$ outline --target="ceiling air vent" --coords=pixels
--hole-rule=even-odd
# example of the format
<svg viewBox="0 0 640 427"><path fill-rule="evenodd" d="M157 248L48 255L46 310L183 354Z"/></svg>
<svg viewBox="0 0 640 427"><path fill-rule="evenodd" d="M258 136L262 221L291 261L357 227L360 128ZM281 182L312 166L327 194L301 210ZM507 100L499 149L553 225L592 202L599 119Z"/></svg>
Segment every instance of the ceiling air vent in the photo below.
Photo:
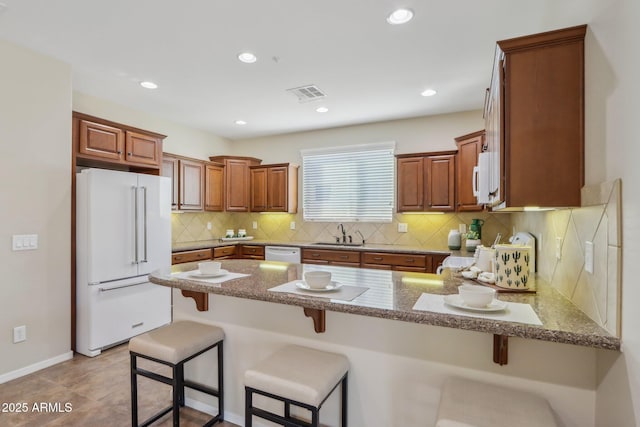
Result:
<svg viewBox="0 0 640 427"><path fill-rule="evenodd" d="M317 86L313 85L308 85L290 89L287 89L287 91L295 95L298 99L298 103L303 103L312 101L326 97L326 94L321 91Z"/></svg>

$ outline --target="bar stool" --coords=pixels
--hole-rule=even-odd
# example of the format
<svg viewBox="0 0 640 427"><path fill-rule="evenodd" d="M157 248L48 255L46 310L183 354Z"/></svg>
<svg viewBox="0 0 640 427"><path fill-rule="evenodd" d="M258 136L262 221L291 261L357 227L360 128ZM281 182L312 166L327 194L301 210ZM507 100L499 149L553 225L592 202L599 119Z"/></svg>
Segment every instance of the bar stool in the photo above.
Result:
<svg viewBox="0 0 640 427"><path fill-rule="evenodd" d="M557 427L554 414L548 402L543 398L531 393L459 378L451 378L446 381L443 389L439 406L436 427L458 427L463 425L470 427Z"/></svg>
<svg viewBox="0 0 640 427"><path fill-rule="evenodd" d="M185 405L185 387L193 389L217 397L218 401L218 414L207 422L204 426L210 426L219 421L223 420L224 413L223 384L223 347L224 331L218 327L190 321L178 321L171 324L151 331L132 338L129 343L131 378L131 398L132 426L148 426L169 412L173 411L173 427L179 426L179 408ZM172 386L172 405L155 414L142 423L138 424L137 374ZM184 379L184 364L189 361L217 346L217 369L218 385L217 390L207 386ZM168 377L137 367L137 358L145 359L169 366L172 370L172 378Z"/></svg>
<svg viewBox="0 0 640 427"><path fill-rule="evenodd" d="M245 372L244 380L245 388L245 427L252 427L252 416L256 416L287 427L300 426L319 427L319 410L331 393L341 384L341 427L347 427L347 379L349 364L345 356L298 346L286 346L261 362L255 367ZM258 408L253 406L253 393L284 402L284 416ZM307 409L311 412L311 423L290 416L291 405Z"/></svg>

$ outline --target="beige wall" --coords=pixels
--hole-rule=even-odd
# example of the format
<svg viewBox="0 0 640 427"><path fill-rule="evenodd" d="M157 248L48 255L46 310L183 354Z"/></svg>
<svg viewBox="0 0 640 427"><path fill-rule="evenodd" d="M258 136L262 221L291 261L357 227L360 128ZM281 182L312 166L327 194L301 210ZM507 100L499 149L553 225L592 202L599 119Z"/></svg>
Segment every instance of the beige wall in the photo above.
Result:
<svg viewBox="0 0 640 427"><path fill-rule="evenodd" d="M163 151L171 153L204 160L208 160L209 156L216 154L228 154L231 149L229 141L221 137L176 123L136 110L78 92L73 92L73 110L116 122L167 135L163 147Z"/></svg>
<svg viewBox="0 0 640 427"><path fill-rule="evenodd" d="M300 164L301 160L299 150L304 149L339 146L391 141L396 141L396 154L449 150L456 150L454 138L485 128L481 110L473 111L375 123L280 135L234 141L232 147L234 155L245 155L260 158L265 163L290 162Z"/></svg>
<svg viewBox="0 0 640 427"><path fill-rule="evenodd" d="M71 69L68 65L0 40L0 55L2 59L0 85L0 190L2 205L0 228L0 278L0 383L8 379L5 374L45 361L70 355L70 287L71 127ZM33 251L11 252L11 240L13 234L39 234L39 248ZM27 325L27 342L12 344L12 329L20 325Z"/></svg>
<svg viewBox="0 0 640 427"><path fill-rule="evenodd" d="M636 272L640 253L640 245L636 244L640 239L640 169L637 164L640 157L640 147L636 128L640 111L640 86L637 79L640 74L640 55L638 55L637 42L640 38L640 3L636 0L610 1L596 19L590 23L586 53L587 67L586 80L587 156L587 165L604 165L604 177L602 166L593 168L586 177L594 181L622 178L622 239L624 246L622 261L622 333L623 353L598 352L597 425L623 427L640 425L640 334L638 330L640 315L637 304L640 299L640 288ZM592 176L596 169L599 175Z"/></svg>

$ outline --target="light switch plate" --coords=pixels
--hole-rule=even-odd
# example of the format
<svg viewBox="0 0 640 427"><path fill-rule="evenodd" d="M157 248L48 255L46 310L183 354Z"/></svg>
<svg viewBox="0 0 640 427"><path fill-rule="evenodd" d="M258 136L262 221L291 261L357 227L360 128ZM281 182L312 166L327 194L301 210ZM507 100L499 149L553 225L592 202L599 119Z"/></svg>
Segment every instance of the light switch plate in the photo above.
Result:
<svg viewBox="0 0 640 427"><path fill-rule="evenodd" d="M585 269L588 273L593 274L594 270L594 246L593 242L589 241L585 241Z"/></svg>
<svg viewBox="0 0 640 427"><path fill-rule="evenodd" d="M406 223L398 223L398 232L403 233L409 232L408 231L408 224Z"/></svg>
<svg viewBox="0 0 640 427"><path fill-rule="evenodd" d="M21 342L26 341L26 327L27 326L24 325L16 327L13 330L13 343L17 343Z"/></svg>
<svg viewBox="0 0 640 427"><path fill-rule="evenodd" d="M254 230L258 228L258 223L257 221L253 221L252 223L252 227Z"/></svg>
<svg viewBox="0 0 640 427"><path fill-rule="evenodd" d="M556 259L559 260L561 259L562 245L563 240L562 237L556 237L556 244L555 251Z"/></svg>
<svg viewBox="0 0 640 427"><path fill-rule="evenodd" d="M291 230L295 230L296 229L296 225L295 221L291 221L290 224L290 228Z"/></svg>
<svg viewBox="0 0 640 427"><path fill-rule="evenodd" d="M38 234L31 234L29 235L12 235L12 250L17 251L34 250L38 248Z"/></svg>
<svg viewBox="0 0 640 427"><path fill-rule="evenodd" d="M207 222L207 229L210 230L212 229L212 224L211 222Z"/></svg>

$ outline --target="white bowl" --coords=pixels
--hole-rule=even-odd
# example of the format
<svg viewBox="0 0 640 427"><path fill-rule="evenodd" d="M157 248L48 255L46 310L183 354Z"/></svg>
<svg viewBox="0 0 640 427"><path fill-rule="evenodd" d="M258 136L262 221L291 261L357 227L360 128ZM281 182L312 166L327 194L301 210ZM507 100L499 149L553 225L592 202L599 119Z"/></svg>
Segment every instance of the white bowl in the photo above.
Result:
<svg viewBox="0 0 640 427"><path fill-rule="evenodd" d="M473 271L462 271L462 276L469 279L475 279L478 275L478 273Z"/></svg>
<svg viewBox="0 0 640 427"><path fill-rule="evenodd" d="M310 288L319 289L324 288L331 283L331 273L323 271L310 271L305 273L304 274L304 279L306 283Z"/></svg>
<svg viewBox="0 0 640 427"><path fill-rule="evenodd" d="M464 284L458 287L459 294L464 303L472 307L484 307L490 304L494 299L496 291L493 289L485 286Z"/></svg>
<svg viewBox="0 0 640 427"><path fill-rule="evenodd" d="M198 268L201 274L215 274L219 272L221 268L221 263L217 261L205 261L207 262L202 262L198 263Z"/></svg>

